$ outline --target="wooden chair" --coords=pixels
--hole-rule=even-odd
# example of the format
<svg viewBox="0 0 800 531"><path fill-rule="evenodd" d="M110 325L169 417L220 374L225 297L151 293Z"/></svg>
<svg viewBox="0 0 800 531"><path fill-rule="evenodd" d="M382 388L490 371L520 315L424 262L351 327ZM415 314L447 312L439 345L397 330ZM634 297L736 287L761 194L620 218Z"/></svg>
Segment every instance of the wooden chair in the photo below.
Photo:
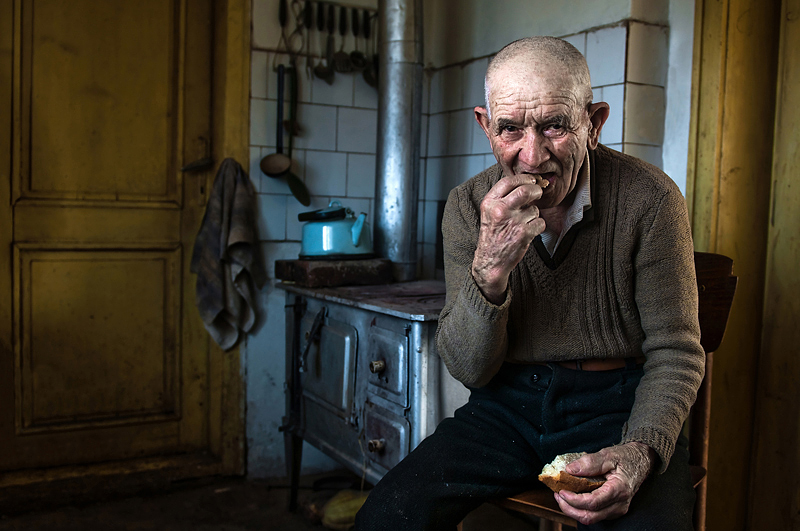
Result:
<svg viewBox="0 0 800 531"><path fill-rule="evenodd" d="M738 278L732 275L733 262L730 258L718 254L695 252L695 260L699 297L699 317L701 332L701 343L706 354L706 372L688 421L689 427L691 473L697 496L694 511L694 527L696 531L705 531L706 503L706 484L705 480L708 457L708 436L712 374L713 354L720 344L725 330ZM563 525L577 527L577 523L562 513L549 489L536 489L509 498L492 501L498 505L509 510L540 518L540 531L560 531Z"/></svg>

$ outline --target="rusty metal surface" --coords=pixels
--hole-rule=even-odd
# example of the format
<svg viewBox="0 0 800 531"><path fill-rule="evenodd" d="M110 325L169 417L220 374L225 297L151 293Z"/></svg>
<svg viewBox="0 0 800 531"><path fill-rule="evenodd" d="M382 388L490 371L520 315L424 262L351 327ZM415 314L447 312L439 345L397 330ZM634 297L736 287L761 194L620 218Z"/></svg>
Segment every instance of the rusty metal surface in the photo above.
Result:
<svg viewBox="0 0 800 531"><path fill-rule="evenodd" d="M282 282L276 286L286 291L328 301L417 321L437 320L445 301L445 282L436 280L417 281L366 286L347 286L328 288L307 288L293 284Z"/></svg>
<svg viewBox="0 0 800 531"><path fill-rule="evenodd" d="M359 285L384 284L392 281L391 263L388 259L376 258L374 259L344 260L276 260L275 265L275 277L283 281L290 281L304 287L316 288L321 287L333 287L347 285Z"/></svg>

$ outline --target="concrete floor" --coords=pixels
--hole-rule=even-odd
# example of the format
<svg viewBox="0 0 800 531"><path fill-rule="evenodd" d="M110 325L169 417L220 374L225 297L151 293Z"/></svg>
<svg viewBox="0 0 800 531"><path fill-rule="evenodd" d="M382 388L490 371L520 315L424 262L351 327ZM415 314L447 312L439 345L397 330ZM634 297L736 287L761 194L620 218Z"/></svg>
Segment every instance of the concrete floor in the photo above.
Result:
<svg viewBox="0 0 800 531"><path fill-rule="evenodd" d="M324 531L324 527L309 516L311 507L314 503L319 507L340 489L350 485L358 486L357 479L345 472L302 478L299 496L299 510L294 514L287 512L288 486L279 481L250 481L239 478L209 478L180 483L166 491L96 503L86 503L9 516L0 515L0 531L143 531L147 530L170 531ZM535 524L524 522L491 505L486 505L470 514L464 524L464 531L530 531L538 529Z"/></svg>

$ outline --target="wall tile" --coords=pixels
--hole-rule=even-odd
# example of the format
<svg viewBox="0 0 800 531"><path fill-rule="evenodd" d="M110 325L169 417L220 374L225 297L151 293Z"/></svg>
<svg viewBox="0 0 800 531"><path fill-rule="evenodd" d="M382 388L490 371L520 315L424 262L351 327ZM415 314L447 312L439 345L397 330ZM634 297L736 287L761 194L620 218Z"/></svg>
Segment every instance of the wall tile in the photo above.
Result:
<svg viewBox="0 0 800 531"><path fill-rule="evenodd" d="M278 21L278 3L273 0L253 0L252 5L252 13L251 17L252 23L252 47L261 49L272 48L276 48L278 44L278 38L280 34L280 27Z"/></svg>
<svg viewBox="0 0 800 531"><path fill-rule="evenodd" d="M463 182L463 175L460 167L461 157L440 157L432 158L428 157L426 167L426 182L424 199L431 201L446 200L449 193L452 188Z"/></svg>
<svg viewBox="0 0 800 531"><path fill-rule="evenodd" d="M663 26L648 25L631 21L629 29L627 56L627 81L632 82L662 86L666 85L668 54L668 41L667 28Z"/></svg>
<svg viewBox="0 0 800 531"><path fill-rule="evenodd" d="M250 145L264 146L275 145L275 139L276 117L274 106L274 102L268 100L258 99L250 99Z"/></svg>
<svg viewBox="0 0 800 531"><path fill-rule="evenodd" d="M473 156L461 157L462 178L461 183L476 175L494 163L494 158L492 157L492 162L487 166L486 161L486 157L482 155L477 155Z"/></svg>
<svg viewBox="0 0 800 531"><path fill-rule="evenodd" d="M471 62L463 67L462 77L464 85L461 106L463 108L471 109L476 106L483 106L485 102L484 85L484 78L488 65L488 57Z"/></svg>
<svg viewBox="0 0 800 531"><path fill-rule="evenodd" d="M624 142L640 144L661 145L663 141L665 110L666 105L664 88L650 85L630 84L626 84L624 131Z"/></svg>
<svg viewBox="0 0 800 531"><path fill-rule="evenodd" d="M418 260L422 265L420 275L420 279L433 279L435 274L434 267L435 269L435 244L426 243L421 246L421 250L418 253Z"/></svg>
<svg viewBox="0 0 800 531"><path fill-rule="evenodd" d="M634 144L625 143L623 146L623 152L646 161L660 168L663 168L662 151L661 146L654 146Z"/></svg>
<svg viewBox="0 0 800 531"><path fill-rule="evenodd" d="M427 157L428 142L429 121L430 117L424 113L421 118L420 129L420 157Z"/></svg>
<svg viewBox="0 0 800 531"><path fill-rule="evenodd" d="M462 78L463 68L455 66L442 69L434 72L431 81L430 113L436 113L458 109L461 105L462 99L463 83Z"/></svg>
<svg viewBox="0 0 800 531"><path fill-rule="evenodd" d="M250 94L251 98L258 98L267 99L267 64L269 60L269 53L258 51L251 52L251 89Z"/></svg>
<svg viewBox="0 0 800 531"><path fill-rule="evenodd" d="M474 120L472 110L457 110L449 113L446 137L447 142L446 151L447 155L459 155L470 154L472 151L472 136Z"/></svg>
<svg viewBox="0 0 800 531"><path fill-rule="evenodd" d="M422 87L422 112L424 116L430 113L430 102L431 88L432 78L434 73L429 70L424 70L423 74Z"/></svg>
<svg viewBox="0 0 800 531"><path fill-rule="evenodd" d="M370 198L374 197L375 191L376 169L376 155L350 154L347 157L347 197L359 197Z"/></svg>
<svg viewBox="0 0 800 531"><path fill-rule="evenodd" d="M261 179L263 175L260 169L259 165L261 158L261 148L258 146L250 146L249 151L249 169L248 171L249 177L257 193L261 191Z"/></svg>
<svg viewBox="0 0 800 531"><path fill-rule="evenodd" d="M345 106L352 106L354 94L354 76L351 74L341 74L337 73L332 84L329 84L315 76L310 84L312 97L311 99L312 103Z"/></svg>
<svg viewBox="0 0 800 531"><path fill-rule="evenodd" d="M586 42L586 58L590 71L592 86L598 86L622 83L625 78L625 68L627 31L625 26L616 26L587 33Z"/></svg>
<svg viewBox="0 0 800 531"><path fill-rule="evenodd" d="M341 107L338 112L337 147L337 151L372 153L376 153L377 127L378 114L376 110Z"/></svg>
<svg viewBox="0 0 800 531"><path fill-rule="evenodd" d="M258 201L259 221L258 225L259 237L261 241L281 241L286 239L286 224L287 196L282 195L262 194L258 194Z"/></svg>
<svg viewBox="0 0 800 531"><path fill-rule="evenodd" d="M305 181L310 193L317 196L342 196L346 195L347 154L334 152L308 151L306 155L306 166Z"/></svg>
<svg viewBox="0 0 800 531"><path fill-rule="evenodd" d="M625 84L603 86L601 100L597 100L607 102L610 107L610 114L601 132L600 141L604 144L621 143L623 138L623 124L624 102Z"/></svg>
<svg viewBox="0 0 800 531"><path fill-rule="evenodd" d="M428 120L427 153L427 157L439 157L447 154L447 137L449 112L430 115Z"/></svg>
<svg viewBox="0 0 800 531"><path fill-rule="evenodd" d="M586 32L576 34L567 36L562 38L574 46L585 56L586 54Z"/></svg>
<svg viewBox="0 0 800 531"><path fill-rule="evenodd" d="M630 0L630 15L633 20L642 20L646 22L660 24L667 24L669 20L669 14L671 4L670 0ZM690 13L695 4L691 3L689 6Z"/></svg>
<svg viewBox="0 0 800 531"><path fill-rule="evenodd" d="M336 121L337 111L336 107L311 104L299 104L298 109L298 122L303 133L295 138L295 146L299 148L319 150L327 150L334 151L336 147Z"/></svg>
<svg viewBox="0 0 800 531"><path fill-rule="evenodd" d="M427 202L423 200L419 200L417 203L417 221L416 240L418 243L423 242L424 238L425 220L426 204Z"/></svg>
<svg viewBox="0 0 800 531"><path fill-rule="evenodd" d="M262 257L267 270L268 278L275 279L274 263L276 260L289 259L295 259L299 255L300 249L300 242L287 242L260 242ZM285 329L282 329L285 306L281 305L281 311L272 312L273 319L281 325L280 332L276 331L276 333L285 333ZM285 293L281 290L275 290L279 293L285 297ZM264 291L269 291L272 286L267 286ZM276 373L281 375L284 373Z"/></svg>
<svg viewBox="0 0 800 531"><path fill-rule="evenodd" d="M354 107L373 109L378 109L378 92L377 88L371 86L364 81L363 75L359 73L360 74L354 74L355 78L354 97Z"/></svg>
<svg viewBox="0 0 800 531"><path fill-rule="evenodd" d="M440 233L440 228L437 224L437 212L438 202L434 201L424 201L425 206L424 215L424 222L422 238L419 240L425 243L436 243L438 234Z"/></svg>

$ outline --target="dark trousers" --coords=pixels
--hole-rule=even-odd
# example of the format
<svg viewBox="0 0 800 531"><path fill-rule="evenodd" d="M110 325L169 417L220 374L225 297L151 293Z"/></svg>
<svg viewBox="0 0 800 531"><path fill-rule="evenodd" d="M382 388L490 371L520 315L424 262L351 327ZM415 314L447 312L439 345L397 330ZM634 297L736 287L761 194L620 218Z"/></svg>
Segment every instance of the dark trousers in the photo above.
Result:
<svg viewBox="0 0 800 531"><path fill-rule="evenodd" d="M451 531L472 510L494 497L504 497L542 486L537 477L543 466L558 454L581 451L594 452L619 442L623 426L629 417L642 368L630 365L625 369L592 372L567 369L558 365L525 365L505 364L488 386L472 390L468 403L456 411L454 417L443 420L437 429L376 485L356 518L356 531L420 531L424 530ZM589 530L691 530L694 493L690 479L686 441L681 439L665 474L651 474L636 494L627 515L619 519L579 528Z"/></svg>

